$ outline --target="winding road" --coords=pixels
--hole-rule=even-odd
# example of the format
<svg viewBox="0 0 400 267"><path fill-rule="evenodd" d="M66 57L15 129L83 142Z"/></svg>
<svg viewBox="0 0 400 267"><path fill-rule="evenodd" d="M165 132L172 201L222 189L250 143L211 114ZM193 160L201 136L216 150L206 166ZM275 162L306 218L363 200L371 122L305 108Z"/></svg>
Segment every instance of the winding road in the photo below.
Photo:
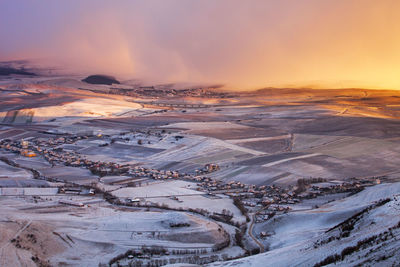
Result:
<svg viewBox="0 0 400 267"><path fill-rule="evenodd" d="M251 218L250 227L248 229L248 233L249 235L259 247L260 249L260 253L266 252L265 251L265 249L263 244L253 235L253 231L255 219L255 217L257 214L256 212Z"/></svg>

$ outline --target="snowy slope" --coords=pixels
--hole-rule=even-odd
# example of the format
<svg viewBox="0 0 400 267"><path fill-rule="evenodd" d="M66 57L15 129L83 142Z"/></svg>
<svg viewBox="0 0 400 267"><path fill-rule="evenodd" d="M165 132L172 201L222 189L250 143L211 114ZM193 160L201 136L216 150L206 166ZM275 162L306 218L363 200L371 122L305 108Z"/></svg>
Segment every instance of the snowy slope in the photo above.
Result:
<svg viewBox="0 0 400 267"><path fill-rule="evenodd" d="M229 262L215 263L209 266L326 266L330 265L341 266L399 266L400 262L400 183L384 184L369 188L357 194L342 200L333 202L321 207L319 215L315 215L315 221L305 214L290 217L294 221L290 224L284 221L276 234L282 238L282 242L275 241L275 246L265 253ZM335 214L339 218L338 223L333 224ZM348 213L348 217L339 216ZM314 234L304 234L310 231ZM313 228L319 230L313 232Z"/></svg>

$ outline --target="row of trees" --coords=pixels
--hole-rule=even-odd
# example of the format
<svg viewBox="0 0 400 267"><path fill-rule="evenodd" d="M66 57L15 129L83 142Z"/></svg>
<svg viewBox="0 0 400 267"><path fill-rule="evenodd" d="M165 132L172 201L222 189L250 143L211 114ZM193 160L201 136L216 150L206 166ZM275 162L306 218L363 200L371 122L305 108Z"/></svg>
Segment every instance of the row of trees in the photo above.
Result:
<svg viewBox="0 0 400 267"><path fill-rule="evenodd" d="M241 211L242 215L246 217L246 221L249 222L250 222L250 219L248 215L248 211L247 208L245 208L242 202L239 198L235 197L234 199L233 197L233 204Z"/></svg>

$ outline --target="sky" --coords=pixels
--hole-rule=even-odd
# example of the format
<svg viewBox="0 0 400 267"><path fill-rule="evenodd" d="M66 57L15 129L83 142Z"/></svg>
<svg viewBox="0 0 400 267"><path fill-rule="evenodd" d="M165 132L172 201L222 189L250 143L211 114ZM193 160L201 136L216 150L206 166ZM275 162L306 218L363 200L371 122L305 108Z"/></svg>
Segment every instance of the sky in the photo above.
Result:
<svg viewBox="0 0 400 267"><path fill-rule="evenodd" d="M255 89L265 87L298 87L337 88L354 87L400 89L400 1L396 0L196 0L148 0L144 1L126 0L111 1L103 0L0 0L0 60L32 59L63 67L82 73L101 73L114 75L123 79L138 78L167 82L218 83L241 89Z"/></svg>

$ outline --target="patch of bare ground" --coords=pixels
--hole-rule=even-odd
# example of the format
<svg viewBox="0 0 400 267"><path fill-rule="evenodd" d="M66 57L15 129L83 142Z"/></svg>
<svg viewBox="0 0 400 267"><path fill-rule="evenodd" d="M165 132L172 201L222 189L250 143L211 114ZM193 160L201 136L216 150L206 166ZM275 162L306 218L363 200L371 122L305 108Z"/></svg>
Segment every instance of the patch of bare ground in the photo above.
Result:
<svg viewBox="0 0 400 267"><path fill-rule="evenodd" d="M0 238L1 249L0 266L40 266L42 267L51 266L49 258L65 250L66 246L60 238L53 234L52 226L41 222L18 221L14 223L2 222L0 224L1 240Z"/></svg>

